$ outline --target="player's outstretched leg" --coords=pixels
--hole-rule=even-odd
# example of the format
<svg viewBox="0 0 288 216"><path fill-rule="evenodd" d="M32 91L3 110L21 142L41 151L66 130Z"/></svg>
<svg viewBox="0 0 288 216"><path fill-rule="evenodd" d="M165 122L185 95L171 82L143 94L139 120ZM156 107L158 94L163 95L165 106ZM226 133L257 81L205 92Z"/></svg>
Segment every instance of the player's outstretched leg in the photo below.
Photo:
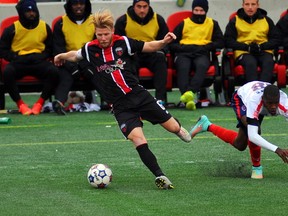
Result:
<svg viewBox="0 0 288 216"><path fill-rule="evenodd" d="M191 137L192 138L198 134L199 133L205 132L207 131L209 126L212 124L207 117L208 116L202 115L198 120L195 126L191 129L190 133Z"/></svg>
<svg viewBox="0 0 288 216"><path fill-rule="evenodd" d="M156 186L161 189L174 189L174 187L172 183L167 177L162 175L163 176L160 176L156 177L155 182Z"/></svg>

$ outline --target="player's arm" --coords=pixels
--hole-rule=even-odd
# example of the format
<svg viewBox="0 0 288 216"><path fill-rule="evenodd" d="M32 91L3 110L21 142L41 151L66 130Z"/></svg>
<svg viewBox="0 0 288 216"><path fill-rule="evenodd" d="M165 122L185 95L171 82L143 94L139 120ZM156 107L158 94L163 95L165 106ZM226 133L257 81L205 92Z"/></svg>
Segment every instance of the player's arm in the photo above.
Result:
<svg viewBox="0 0 288 216"><path fill-rule="evenodd" d="M145 42L143 47L142 52L155 52L162 49L163 48L168 44L172 42L172 41L176 39L176 37L172 32L168 32L162 40L152 41L149 42Z"/></svg>
<svg viewBox="0 0 288 216"><path fill-rule="evenodd" d="M279 148L279 147L271 143L266 140L261 136L258 133L258 126L248 124L247 128L248 134L248 139L253 143L266 149L274 152L277 153L280 158L286 163L288 163L288 150Z"/></svg>
<svg viewBox="0 0 288 216"><path fill-rule="evenodd" d="M61 53L55 56L54 59L54 64L57 66L59 66L64 65L62 64L66 61L74 62L77 62L83 59L84 58L80 55L79 54L79 50L77 51L70 51L65 53Z"/></svg>

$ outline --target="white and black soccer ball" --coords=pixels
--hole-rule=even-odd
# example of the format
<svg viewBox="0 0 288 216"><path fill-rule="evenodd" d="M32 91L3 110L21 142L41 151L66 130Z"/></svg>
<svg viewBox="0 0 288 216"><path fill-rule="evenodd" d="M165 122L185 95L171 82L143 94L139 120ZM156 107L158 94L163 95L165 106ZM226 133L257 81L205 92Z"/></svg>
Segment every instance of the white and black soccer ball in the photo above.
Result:
<svg viewBox="0 0 288 216"><path fill-rule="evenodd" d="M107 165L103 164L94 164L89 170L87 176L88 181L91 186L97 188L105 188L111 183L112 179L112 171Z"/></svg>

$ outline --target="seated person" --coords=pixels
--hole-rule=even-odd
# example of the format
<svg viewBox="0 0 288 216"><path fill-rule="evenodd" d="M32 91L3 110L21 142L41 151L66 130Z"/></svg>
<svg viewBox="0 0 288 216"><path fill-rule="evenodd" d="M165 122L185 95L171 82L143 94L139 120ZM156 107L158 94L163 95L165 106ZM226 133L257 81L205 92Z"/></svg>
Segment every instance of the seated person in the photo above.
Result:
<svg viewBox="0 0 288 216"><path fill-rule="evenodd" d="M288 51L288 13L286 10L286 14L282 17L279 20L276 25L276 26L280 33L282 41L281 42L280 46L283 46L285 51L285 56L286 56L285 60L285 64L288 65L288 57L287 59Z"/></svg>
<svg viewBox="0 0 288 216"><path fill-rule="evenodd" d="M52 33L49 25L39 18L39 12L35 0L20 0L16 6L19 17L19 21L17 21L5 29L1 37L0 44L0 57L10 62L8 63L3 72L4 84L12 100L16 102L20 112L24 115L28 115L32 114L36 115L40 114L44 103L53 93L58 81L58 70L47 58L52 57ZM32 109L22 100L16 82L16 81L28 75L33 76L43 81L44 86L40 97L37 102L33 105Z"/></svg>
<svg viewBox="0 0 288 216"><path fill-rule="evenodd" d="M205 75L210 65L210 51L223 48L224 46L224 41L223 34L219 26L218 22L206 16L208 9L208 0L194 0L192 4L192 10L193 14L192 17L184 19L181 23L178 24L174 30L174 34L178 37L170 46L170 50L175 54L175 64L177 75L177 84L181 94L179 107L186 106L187 109L193 110L197 109L195 103L197 99L195 94L199 92L205 78ZM193 66L195 74L192 78L190 74Z"/></svg>
<svg viewBox="0 0 288 216"><path fill-rule="evenodd" d="M54 27L53 34L53 49L54 55L64 52L81 48L85 43L90 41L95 38L95 33L94 26L90 23L92 23L91 4L90 0L67 0L64 6L67 15L62 16L57 22ZM78 63L66 62L63 66L59 67L60 81L55 93L55 101L53 101L53 109L57 114L62 115L66 115L65 108L65 104L67 100L68 94L75 80L80 80L80 78L84 78L86 81L91 83L96 89L97 83L94 74L94 70L87 61L83 60Z"/></svg>
<svg viewBox="0 0 288 216"><path fill-rule="evenodd" d="M236 65L242 65L244 69L246 82L254 81L256 80L268 82L272 82L273 71L274 67L273 50L277 48L279 44L279 34L271 18L267 17L267 12L259 7L259 0L243 0L242 8L238 9L236 16L230 20L226 27L224 35L225 41L226 42L225 47L234 49L234 57ZM261 68L261 73L258 75L257 68L259 65Z"/></svg>

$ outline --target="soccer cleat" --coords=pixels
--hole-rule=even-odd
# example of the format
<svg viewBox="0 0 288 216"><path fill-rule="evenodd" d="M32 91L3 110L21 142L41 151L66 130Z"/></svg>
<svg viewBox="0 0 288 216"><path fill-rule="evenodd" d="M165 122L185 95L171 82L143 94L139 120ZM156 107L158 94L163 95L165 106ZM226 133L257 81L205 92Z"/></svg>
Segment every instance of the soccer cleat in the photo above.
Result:
<svg viewBox="0 0 288 216"><path fill-rule="evenodd" d="M190 133L192 139L195 135L196 137L196 134L204 132L208 130L208 128L211 124L211 123L207 117L208 116L202 115L198 120L196 124L191 130L189 133Z"/></svg>
<svg viewBox="0 0 288 216"><path fill-rule="evenodd" d="M171 181L165 176L158 176L157 178L156 176L155 182L156 186L160 189L174 189L174 187Z"/></svg>
<svg viewBox="0 0 288 216"><path fill-rule="evenodd" d="M181 94L180 100L181 102L186 103L190 101L193 101L194 99L194 93L191 91L186 91L182 96Z"/></svg>
<svg viewBox="0 0 288 216"><path fill-rule="evenodd" d="M57 100L52 102L52 107L55 113L59 114L60 115L66 115L65 109L64 105L59 101Z"/></svg>
<svg viewBox="0 0 288 216"><path fill-rule="evenodd" d="M191 110L196 110L196 105L194 101L193 100L186 103L186 109Z"/></svg>
<svg viewBox="0 0 288 216"><path fill-rule="evenodd" d="M180 131L176 134L179 138L185 142L190 142L191 140L191 136L187 130L181 126Z"/></svg>
<svg viewBox="0 0 288 216"><path fill-rule="evenodd" d="M35 115L39 115L42 109L42 105L39 103L35 103L32 108L32 113Z"/></svg>
<svg viewBox="0 0 288 216"><path fill-rule="evenodd" d="M29 108L27 104L21 104L19 107L19 112L23 115L28 115L32 114L32 110Z"/></svg>
<svg viewBox="0 0 288 216"><path fill-rule="evenodd" d="M252 171L251 178L254 179L263 179L263 175L262 166L256 167L252 166Z"/></svg>

